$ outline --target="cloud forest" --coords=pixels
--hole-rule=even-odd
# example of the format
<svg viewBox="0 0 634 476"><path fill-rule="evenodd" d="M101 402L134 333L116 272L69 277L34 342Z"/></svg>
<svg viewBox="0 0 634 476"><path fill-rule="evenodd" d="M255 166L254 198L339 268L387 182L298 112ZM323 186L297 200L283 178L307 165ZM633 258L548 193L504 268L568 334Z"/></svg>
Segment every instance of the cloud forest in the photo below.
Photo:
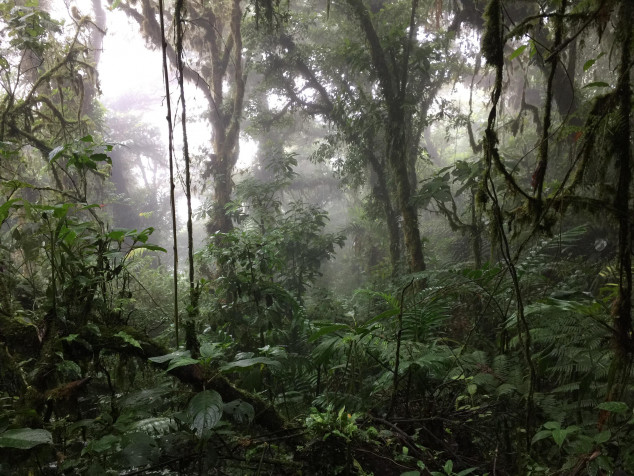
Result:
<svg viewBox="0 0 634 476"><path fill-rule="evenodd" d="M514 476L518 475L623 476L634 474L634 330L632 318L632 263L634 226L633 131L634 2L627 0L6 0L0 3L0 474L14 475L213 475Z"/></svg>

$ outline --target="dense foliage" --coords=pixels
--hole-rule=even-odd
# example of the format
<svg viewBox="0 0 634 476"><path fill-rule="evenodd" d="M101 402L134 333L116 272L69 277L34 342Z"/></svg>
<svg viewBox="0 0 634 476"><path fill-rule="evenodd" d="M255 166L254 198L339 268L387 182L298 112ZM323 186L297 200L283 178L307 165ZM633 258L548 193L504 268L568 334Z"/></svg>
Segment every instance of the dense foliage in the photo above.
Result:
<svg viewBox="0 0 634 476"><path fill-rule="evenodd" d="M118 0L69 3L8 0L0 7L0 474L254 474L465 475L634 474L634 332L632 320L632 72L634 40L634 6L630 0L542 1L346 0L317 5L311 2ZM167 140L143 115L143 97L130 109L130 97L102 104L99 79L101 48L115 14L123 14L164 66ZM205 130L201 148L190 147L193 131ZM243 167L239 148L250 143L252 153Z"/></svg>

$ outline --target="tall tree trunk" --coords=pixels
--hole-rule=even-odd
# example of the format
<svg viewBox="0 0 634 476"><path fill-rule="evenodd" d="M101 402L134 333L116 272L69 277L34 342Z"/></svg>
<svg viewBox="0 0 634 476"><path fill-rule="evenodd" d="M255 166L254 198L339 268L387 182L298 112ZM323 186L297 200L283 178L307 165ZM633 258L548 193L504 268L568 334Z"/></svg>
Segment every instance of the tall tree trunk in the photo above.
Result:
<svg viewBox="0 0 634 476"><path fill-rule="evenodd" d="M416 12L419 0L412 0L409 36L406 40L405 51L400 65L386 60L388 56L382 46L368 10L361 0L347 0L358 20L369 46L373 67L378 78L382 94L386 104L388 120L386 131L386 153L388 162L396 184L396 194L399 210L403 220L404 241L407 249L410 272L424 271L425 264L418 223L418 216L416 208L412 202L412 193L410 185L407 160L408 156L407 137L406 131L412 116L405 111L406 95L408 83L409 54L414 38Z"/></svg>
<svg viewBox="0 0 634 476"><path fill-rule="evenodd" d="M231 230L233 226L230 218L226 213L226 205L230 202L233 189L231 176L239 155L239 137L246 76L243 69L241 25L242 13L239 0L231 0L229 9L225 4L191 2L188 6L190 20L188 24L196 41L192 42L202 65L198 72L189 64L183 65L183 78L188 80L202 92L207 103L211 128L211 138L212 152L209 156L208 166L203 175L212 177L214 202L211 219L207 226L207 231L211 234L219 231L225 233ZM156 19L155 8L151 0L141 0L141 13L132 5L121 2L118 7L139 24L147 40L157 45L161 45L160 28ZM166 55L173 65L177 64L177 50L171 45L165 43Z"/></svg>
<svg viewBox="0 0 634 476"><path fill-rule="evenodd" d="M388 159L396 185L398 203L403 222L404 241L408 254L409 267L411 272L423 271L426 267L424 259L418 223L418 215L416 207L412 202L412 195L410 187L410 180L407 161L407 149L404 114L402 105L396 105L392 109L399 111L388 115L388 122Z"/></svg>
<svg viewBox="0 0 634 476"><path fill-rule="evenodd" d="M389 251L391 270L392 276L397 276L399 272L401 257L401 245L398 219L391 200L386 178L386 171L384 166L373 151L367 151L367 157L376 177L376 183L373 192L375 196L382 204L387 226L389 243Z"/></svg>
<svg viewBox="0 0 634 476"><path fill-rule="evenodd" d="M213 217L206 227L209 233L227 233L233 229L232 219L225 210L231 200L233 189L232 174L239 155L239 144L240 122L244 98L246 78L243 71L241 24L242 13L239 0L233 0L230 21L230 33L226 40L222 36L222 22L210 9L209 18L211 26L208 30L210 41L212 75L211 80L211 91L213 99L210 110L210 121L212 125L213 141L213 153L210 167L214 182L214 200ZM229 80L232 87L230 96L226 97L222 86Z"/></svg>
<svg viewBox="0 0 634 476"><path fill-rule="evenodd" d="M95 70L96 70L99 64L101 54L103 47L103 39L105 35L106 23L106 14L100 0L92 0L92 5L94 16L94 23L91 24L90 44ZM97 93L97 80L95 77L95 81L88 81L84 83L84 99L82 105L82 115L92 116L94 109L94 100Z"/></svg>

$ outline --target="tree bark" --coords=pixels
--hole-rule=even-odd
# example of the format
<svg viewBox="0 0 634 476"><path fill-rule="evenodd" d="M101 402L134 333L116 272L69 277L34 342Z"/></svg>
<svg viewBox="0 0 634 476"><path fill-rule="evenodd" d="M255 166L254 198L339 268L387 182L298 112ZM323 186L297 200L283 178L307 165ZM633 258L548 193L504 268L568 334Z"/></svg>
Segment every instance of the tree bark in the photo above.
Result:
<svg viewBox="0 0 634 476"><path fill-rule="evenodd" d="M213 178L213 194L214 202L211 219L207 226L208 234L229 232L233 227L231 219L226 212L226 206L231 200L233 189L231 176L239 155L239 141L240 125L244 96L246 75L243 70L241 24L242 12L239 0L232 0L229 15L219 11L224 7L208 4L191 14L199 5L190 3L190 25L196 32L203 45L198 52L204 65L198 72L191 67L183 64L183 77L193 83L203 94L208 104L212 151L210 155L207 169L202 176ZM161 45L160 28L156 20L155 10L150 0L142 0L142 13L122 2L119 7L141 27L147 39L157 46ZM172 64L177 65L177 51L173 46L166 44L166 54ZM228 94L223 88L227 82L232 86Z"/></svg>
<svg viewBox="0 0 634 476"><path fill-rule="evenodd" d="M389 241L389 252L392 276L397 276L399 271L401 258L401 243L398 219L392 204L386 178L386 171L384 166L372 151L367 151L367 157L370 164L376 175L376 182L373 192L375 196L383 205L383 211L385 215Z"/></svg>
<svg viewBox="0 0 634 476"><path fill-rule="evenodd" d="M413 204L407 164L408 151L407 138L407 128L411 121L411 115L405 107L408 80L409 52L413 39L416 12L418 1L412 0L412 8L409 36L400 66L395 62L389 63L385 52L372 22L370 13L361 0L347 0L354 13L369 44L373 67L378 78L382 94L386 103L388 124L386 128L386 156L396 184L398 207L403 220L404 241L408 252L409 267L411 272L425 271L425 263L418 225L418 216L416 208Z"/></svg>

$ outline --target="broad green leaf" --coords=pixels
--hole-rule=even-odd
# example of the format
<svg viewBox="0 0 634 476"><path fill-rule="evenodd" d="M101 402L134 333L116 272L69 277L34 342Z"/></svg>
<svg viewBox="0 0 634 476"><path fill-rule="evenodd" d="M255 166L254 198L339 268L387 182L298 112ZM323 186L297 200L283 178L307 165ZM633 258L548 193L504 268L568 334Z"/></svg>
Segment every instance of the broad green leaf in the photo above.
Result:
<svg viewBox="0 0 634 476"><path fill-rule="evenodd" d="M591 59L585 62L583 66L583 71L585 72L593 66L598 59L602 57L602 56L606 53L602 52L595 59Z"/></svg>
<svg viewBox="0 0 634 476"><path fill-rule="evenodd" d="M107 239L108 238L115 241L122 241L128 232L130 230L122 229L113 229L115 230L111 230L107 235Z"/></svg>
<svg viewBox="0 0 634 476"><path fill-rule="evenodd" d="M420 471L409 471L405 472L404 472L399 476L419 476L421 475Z"/></svg>
<svg viewBox="0 0 634 476"><path fill-rule="evenodd" d="M468 393L472 396L476 394L477 392L477 385L475 384L469 384L467 387L467 389Z"/></svg>
<svg viewBox="0 0 634 476"><path fill-rule="evenodd" d="M65 217L68 213L69 209L74 205L66 202L65 204L55 205L53 213L54 217L57 218L61 219Z"/></svg>
<svg viewBox="0 0 634 476"><path fill-rule="evenodd" d="M544 428L551 430L558 429L562 428L561 427L560 423L557 421L549 421L543 424Z"/></svg>
<svg viewBox="0 0 634 476"><path fill-rule="evenodd" d="M444 472L448 475L452 474L453 472L453 461L451 460L447 460L443 468Z"/></svg>
<svg viewBox="0 0 634 476"><path fill-rule="evenodd" d="M526 49L528 45L523 45L519 47L509 56L509 60L513 60L514 59L523 53Z"/></svg>
<svg viewBox="0 0 634 476"><path fill-rule="evenodd" d="M120 437L112 434L107 434L98 440L94 440L89 443L82 451L82 455L88 452L102 453L107 451L111 449L115 446L120 442Z"/></svg>
<svg viewBox="0 0 634 476"><path fill-rule="evenodd" d="M13 200L9 200L0 206L0 224L1 224L5 221L8 216L9 212L9 210L14 203L20 201L20 199L11 199Z"/></svg>
<svg viewBox="0 0 634 476"><path fill-rule="evenodd" d="M456 476L465 476L470 474L476 471L477 468L469 468L456 473Z"/></svg>
<svg viewBox="0 0 634 476"><path fill-rule="evenodd" d="M74 230L66 229L61 236L66 245L71 246L72 246L75 241L77 237L77 233Z"/></svg>
<svg viewBox="0 0 634 476"><path fill-rule="evenodd" d="M583 88L595 88L610 87L610 85L608 83L600 81L595 81L597 82L592 82L584 86Z"/></svg>
<svg viewBox="0 0 634 476"><path fill-rule="evenodd" d="M536 443L536 442L547 438L551 436L553 431L549 430L541 430L532 438L531 443L532 444Z"/></svg>
<svg viewBox="0 0 634 476"><path fill-rule="evenodd" d="M201 357L207 359L218 358L223 356L223 349L218 346L217 344L213 343L208 343L208 342L201 345L200 350Z"/></svg>
<svg viewBox="0 0 634 476"><path fill-rule="evenodd" d="M200 437L207 431L214 428L221 419L223 412L223 404L221 396L215 390L207 390L197 394L190 400L187 411L192 420L192 429L194 429L196 434Z"/></svg>
<svg viewBox="0 0 634 476"><path fill-rule="evenodd" d="M151 251L156 251L167 252L167 250L157 245L149 244L142 244L144 245L135 246L135 249L147 249Z"/></svg>
<svg viewBox="0 0 634 476"><path fill-rule="evenodd" d="M103 153L95 153L97 154L93 154L90 156L91 160L97 161L101 161L110 162L111 160L109 156L107 154Z"/></svg>
<svg viewBox="0 0 634 476"><path fill-rule="evenodd" d="M586 61L583 66L583 71L585 72L593 66L596 61L596 59L591 59L587 61Z"/></svg>
<svg viewBox="0 0 634 476"><path fill-rule="evenodd" d="M41 444L52 444L52 434L46 430L41 429L21 428L6 431L0 434L0 448L30 449Z"/></svg>
<svg viewBox="0 0 634 476"><path fill-rule="evenodd" d="M146 243L150 235L154 232L154 228L152 227L148 227L136 235L135 240L144 243Z"/></svg>
<svg viewBox="0 0 634 476"><path fill-rule="evenodd" d="M595 443L600 444L607 442L611 437L611 433L609 430L605 430L595 436L593 439Z"/></svg>
<svg viewBox="0 0 634 476"><path fill-rule="evenodd" d="M167 369L166 368L166 372L169 372L174 369L179 367L198 364L201 363L197 360L189 357L182 357L184 358L179 358L171 361Z"/></svg>
<svg viewBox="0 0 634 476"><path fill-rule="evenodd" d="M170 417L151 417L138 421L131 425L130 429L140 431L146 434L159 435L167 434L176 429L175 421Z"/></svg>
<svg viewBox="0 0 634 476"><path fill-rule="evenodd" d="M628 408L627 404L623 402L612 401L610 402L603 402L597 406L598 409L603 410L614 413L621 414L626 412Z"/></svg>
<svg viewBox="0 0 634 476"><path fill-rule="evenodd" d="M48 159L50 163L58 159L66 149L66 146L59 146L55 148L49 153Z"/></svg>
<svg viewBox="0 0 634 476"><path fill-rule="evenodd" d="M234 419L239 423L245 423L243 422L251 423L255 416L255 411L252 405L239 399L228 403L224 404L223 409L225 413L232 415Z"/></svg>
<svg viewBox="0 0 634 476"><path fill-rule="evenodd" d="M118 337L119 337L129 344L142 350L142 348L138 340L135 339L135 338L128 334L124 331L121 331L113 336Z"/></svg>
<svg viewBox="0 0 634 476"><path fill-rule="evenodd" d="M266 357L257 357L253 358L245 359L231 362L221 367L221 370L224 372L231 371L248 368L259 364L272 366L279 367L281 366L280 362Z"/></svg>
<svg viewBox="0 0 634 476"><path fill-rule="evenodd" d="M162 363L170 361L178 358L185 357L190 357L190 351L177 351L161 356L151 357L147 360L157 363Z"/></svg>
<svg viewBox="0 0 634 476"><path fill-rule="evenodd" d="M560 449L567 436L570 432L568 429L556 429L552 431L552 435L553 439L557 445Z"/></svg>
<svg viewBox="0 0 634 476"><path fill-rule="evenodd" d="M534 41L530 40L532 41L529 42L530 46L529 58L533 59L532 58L537 54L537 49Z"/></svg>

